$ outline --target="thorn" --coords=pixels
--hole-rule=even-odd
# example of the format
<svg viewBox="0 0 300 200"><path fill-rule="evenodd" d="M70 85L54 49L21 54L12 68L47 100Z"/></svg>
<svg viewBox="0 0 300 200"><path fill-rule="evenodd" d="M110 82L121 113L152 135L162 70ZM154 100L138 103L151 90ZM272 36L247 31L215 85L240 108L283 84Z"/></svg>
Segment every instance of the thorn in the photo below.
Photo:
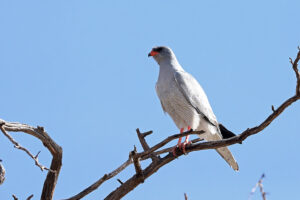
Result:
<svg viewBox="0 0 300 200"><path fill-rule="evenodd" d="M29 196L26 200L30 200L34 195L33 194Z"/></svg>
<svg viewBox="0 0 300 200"><path fill-rule="evenodd" d="M119 179L116 180L122 185L124 183Z"/></svg>
<svg viewBox="0 0 300 200"><path fill-rule="evenodd" d="M144 138L149 135L153 133L153 131L151 129L150 131L143 133L142 136Z"/></svg>
<svg viewBox="0 0 300 200"><path fill-rule="evenodd" d="M39 151L34 158L37 159L39 155L41 152L42 151Z"/></svg>
<svg viewBox="0 0 300 200"><path fill-rule="evenodd" d="M273 105L272 106L272 111L275 112L275 109Z"/></svg>

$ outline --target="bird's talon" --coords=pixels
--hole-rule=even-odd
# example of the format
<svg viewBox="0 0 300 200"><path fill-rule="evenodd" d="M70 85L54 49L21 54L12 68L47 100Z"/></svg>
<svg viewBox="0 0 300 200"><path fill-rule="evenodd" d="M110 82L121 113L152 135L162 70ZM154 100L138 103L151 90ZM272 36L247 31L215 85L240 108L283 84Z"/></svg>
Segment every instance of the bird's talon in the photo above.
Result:
<svg viewBox="0 0 300 200"><path fill-rule="evenodd" d="M176 150L177 148L177 144L172 150L172 152L173 156L177 158Z"/></svg>
<svg viewBox="0 0 300 200"><path fill-rule="evenodd" d="M185 142L181 144L182 149L182 153L183 151L184 155L187 155L187 153L185 149L187 145L190 145L192 143L189 141L187 142L186 140Z"/></svg>

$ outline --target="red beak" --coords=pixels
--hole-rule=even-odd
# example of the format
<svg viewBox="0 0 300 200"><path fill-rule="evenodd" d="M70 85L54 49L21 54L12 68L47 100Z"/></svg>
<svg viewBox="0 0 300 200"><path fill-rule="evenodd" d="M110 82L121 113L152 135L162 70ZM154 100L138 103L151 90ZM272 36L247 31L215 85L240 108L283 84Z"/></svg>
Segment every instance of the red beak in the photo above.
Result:
<svg viewBox="0 0 300 200"><path fill-rule="evenodd" d="M148 57L158 55L156 54L160 54L157 52L152 50L148 55Z"/></svg>

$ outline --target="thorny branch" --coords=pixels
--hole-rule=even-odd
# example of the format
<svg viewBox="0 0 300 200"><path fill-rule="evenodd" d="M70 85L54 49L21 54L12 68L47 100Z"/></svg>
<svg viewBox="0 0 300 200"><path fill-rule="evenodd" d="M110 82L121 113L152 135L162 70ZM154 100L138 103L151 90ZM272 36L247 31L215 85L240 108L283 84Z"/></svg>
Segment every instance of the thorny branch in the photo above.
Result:
<svg viewBox="0 0 300 200"><path fill-rule="evenodd" d="M149 148L149 145L146 145L145 137L152 132L140 133L137 128L137 133L142 146L145 152L138 153L134 155L142 160L150 158L153 160L141 173L143 174L143 179L139 178L138 174L136 174L122 184L108 195L104 200L113 200L120 199L124 196L131 191L149 177L156 172L163 166L174 160L175 158L171 152L172 147L166 148L162 150L158 150L170 142L180 137L193 134L202 134L204 131L188 131L182 134L177 134L170 136L161 142L155 145L151 148ZM293 69L296 75L296 91L295 95L289 98L284 102L276 109L272 105L272 113L259 125L252 128L248 128L240 134L230 138L217 141L214 141L199 143L199 140L186 147L186 152L190 152L208 149L214 149L235 144L240 143L240 144L248 137L252 135L256 134L260 132L268 126L275 119L288 107L300 99L300 75L297 67L300 59L300 49L298 46L298 52L294 62L291 58L290 60ZM73 200L82 198L94 190L85 190L80 193L80 197L77 195L68 199L69 200ZM177 158L184 154L177 148ZM128 160L122 165L127 164L124 169L133 162L130 160ZM169 152L167 155L161 158L156 155L158 155ZM121 171L120 169L115 175Z"/></svg>

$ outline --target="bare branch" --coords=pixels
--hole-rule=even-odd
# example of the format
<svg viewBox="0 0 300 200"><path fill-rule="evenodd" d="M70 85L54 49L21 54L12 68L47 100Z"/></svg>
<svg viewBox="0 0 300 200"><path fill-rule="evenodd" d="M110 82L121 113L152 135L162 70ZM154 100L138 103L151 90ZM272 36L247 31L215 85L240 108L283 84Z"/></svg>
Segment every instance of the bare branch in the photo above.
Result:
<svg viewBox="0 0 300 200"><path fill-rule="evenodd" d="M153 133L153 131L148 131L144 133L142 133L143 138L144 138L149 135Z"/></svg>
<svg viewBox="0 0 300 200"><path fill-rule="evenodd" d="M26 200L30 200L34 195L33 194L29 196Z"/></svg>
<svg viewBox="0 0 300 200"><path fill-rule="evenodd" d="M140 133L140 131L138 128L136 129L137 135L142 146L144 150L144 151L148 151L150 149L148 144L147 143L145 139L146 136L152 134L152 131L149 131L145 133ZM151 157L152 161L158 161L156 160L161 159L153 154L150 154L150 159Z"/></svg>
<svg viewBox="0 0 300 200"><path fill-rule="evenodd" d="M262 174L261 178L259 180L256 184L252 189L250 194L249 199L250 200L252 196L255 192L258 187L260 188L260 192L262 196L262 199L265 200L266 200L266 192L265 194L264 189L262 183L262 182L265 177L265 174Z"/></svg>
<svg viewBox="0 0 300 200"><path fill-rule="evenodd" d="M0 128L4 135L13 143L15 148L19 149L25 152L35 161L35 165L39 167L42 170L40 171L46 170L54 172L50 169L40 164L38 160L38 156L40 152L40 150L36 156L33 156L33 155L29 150L24 147L23 147L8 134L2 126L1 124L0 127Z"/></svg>
<svg viewBox="0 0 300 200"><path fill-rule="evenodd" d="M79 193L78 194L64 200L77 200L82 198L97 189L101 184L115 176L123 170L128 166L133 163L133 160L129 158L126 162L125 162L119 167L112 172L108 174L106 174L97 181ZM163 153L166 153L171 151L173 147L156 152L152 152L163 146L172 140L192 134L200 134L204 131L188 131L188 132L176 134L170 136L158 144L153 147L154 148L149 149L149 153L144 155L143 153L143 157L139 156L142 154L136 154L135 157L140 157L141 160L145 160L150 158L151 153L156 154L154 155L159 155ZM190 142L194 143L202 140L198 138L198 139L193 140Z"/></svg>
<svg viewBox="0 0 300 200"><path fill-rule="evenodd" d="M4 134L8 132L23 132L25 133L33 136L40 140L43 144L50 152L52 155L52 162L45 180L41 196L41 199L46 200L52 200L55 188L59 174L62 164L62 148L57 144L55 142L47 133L44 129L45 128L37 126L36 128L25 124L23 124L16 122L7 122L1 119L0 120L0 125L1 129ZM30 152L26 152L25 147L23 150L31 157L36 161L39 153L35 156L33 156ZM13 141L14 145L19 146L20 148L20 146L16 141L12 140L9 141ZM6 136L8 135L7 133Z"/></svg>
<svg viewBox="0 0 300 200"><path fill-rule="evenodd" d="M142 158L145 156L146 156L151 153L164 146L171 141L176 139L182 137L189 135L191 135L195 134L199 135L204 133L204 131L197 131L189 130L191 131L187 131L182 133L175 134L171 136L168 137L161 142L160 142L151 148L147 151L140 153L139 153L136 155Z"/></svg>
<svg viewBox="0 0 300 200"><path fill-rule="evenodd" d="M5 169L1 162L3 161L0 159L0 185L4 183L5 179Z"/></svg>
<svg viewBox="0 0 300 200"><path fill-rule="evenodd" d="M143 180L143 171L141 167L140 161L140 157L137 156L137 153L136 146L134 146L134 150L132 151L131 152L129 156L133 161L134 167L135 167L136 175L142 178Z"/></svg>
<svg viewBox="0 0 300 200"><path fill-rule="evenodd" d="M166 148L158 151L153 152L154 155L159 155L164 153L168 153L172 151L174 147L168 147L170 148ZM196 138L196 139L189 141L192 143L190 144L195 144L201 141L202 141L204 140L200 138ZM148 158L146 157L144 158L143 159L143 160Z"/></svg>
<svg viewBox="0 0 300 200"><path fill-rule="evenodd" d="M27 198L26 200L30 200L34 195L33 194L28 197ZM13 196L14 200L18 200L18 199L13 193L12 198Z"/></svg>
<svg viewBox="0 0 300 200"><path fill-rule="evenodd" d="M132 163L131 159L128 159L127 161L123 163L123 164L113 171L108 174L105 174L105 175L90 186L85 189L81 192L76 195L64 200L78 200L82 198L98 188L101 184L115 176L123 170Z"/></svg>
<svg viewBox="0 0 300 200"><path fill-rule="evenodd" d="M186 193L184 193L185 200L188 200L188 197Z"/></svg>

